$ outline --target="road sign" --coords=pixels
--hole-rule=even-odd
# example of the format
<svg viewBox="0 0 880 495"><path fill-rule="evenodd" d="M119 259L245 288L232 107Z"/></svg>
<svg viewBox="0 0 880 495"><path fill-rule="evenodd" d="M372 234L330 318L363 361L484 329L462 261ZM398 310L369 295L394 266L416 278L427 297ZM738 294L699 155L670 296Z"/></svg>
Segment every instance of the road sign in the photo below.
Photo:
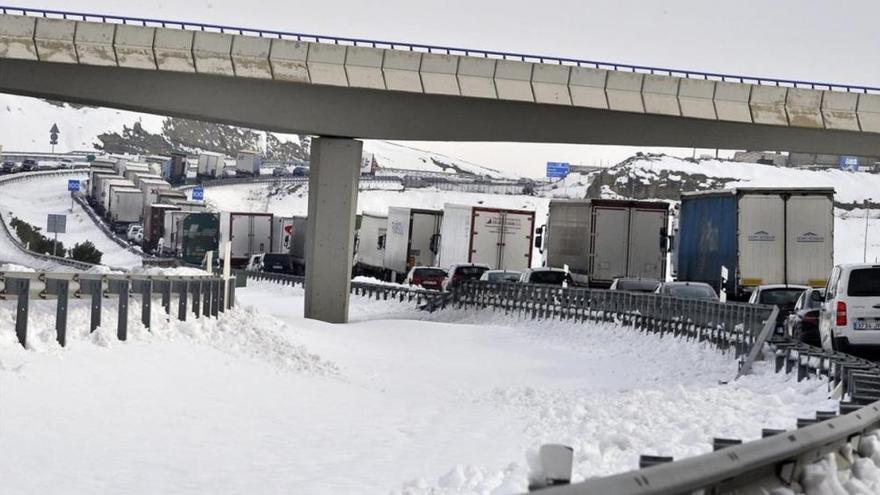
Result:
<svg viewBox="0 0 880 495"><path fill-rule="evenodd" d="M569 173L570 167L569 163L561 162L547 162L546 177L551 178L562 178L566 177Z"/></svg>
<svg viewBox="0 0 880 495"><path fill-rule="evenodd" d="M199 186L198 186L192 189L192 200L197 201L204 200L204 191L203 187Z"/></svg>
<svg viewBox="0 0 880 495"><path fill-rule="evenodd" d="M50 144L54 146L58 144L58 135L60 132L56 124L53 123L53 125L50 130Z"/></svg>
<svg viewBox="0 0 880 495"><path fill-rule="evenodd" d="M80 190L80 181L78 180L68 180L67 190L71 192L79 192Z"/></svg>
<svg viewBox="0 0 880 495"><path fill-rule="evenodd" d="M47 221L47 233L66 233L66 215L54 214L49 214Z"/></svg>
<svg viewBox="0 0 880 495"><path fill-rule="evenodd" d="M838 164L840 169L846 171L859 171L859 158L855 156L840 156Z"/></svg>

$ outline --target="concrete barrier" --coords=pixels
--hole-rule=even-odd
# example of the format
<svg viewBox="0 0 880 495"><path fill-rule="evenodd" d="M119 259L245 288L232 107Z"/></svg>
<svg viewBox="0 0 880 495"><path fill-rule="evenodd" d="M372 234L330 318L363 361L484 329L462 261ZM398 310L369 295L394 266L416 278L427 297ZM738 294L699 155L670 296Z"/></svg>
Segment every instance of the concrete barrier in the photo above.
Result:
<svg viewBox="0 0 880 495"><path fill-rule="evenodd" d="M456 77L458 65L459 57L451 55L433 54L429 53L422 55L422 60L420 69L420 73L423 87L425 93L434 94L457 95L461 94L457 77Z"/></svg>
<svg viewBox="0 0 880 495"><path fill-rule="evenodd" d="M757 124L765 124L786 126L789 125L785 102L786 103L787 88L783 87L771 86L754 85L751 91L750 102L752 121Z"/></svg>
<svg viewBox="0 0 880 495"><path fill-rule="evenodd" d="M630 112L645 113L644 103L642 97L642 85L645 74L630 72L609 71L606 83L605 89L608 100L609 109L613 110Z"/></svg>
<svg viewBox="0 0 880 495"><path fill-rule="evenodd" d="M383 71L383 62L384 50L370 47L359 47L349 46L346 51L345 68L347 74L349 86L376 89L386 89Z"/></svg>
<svg viewBox="0 0 880 495"><path fill-rule="evenodd" d="M233 36L225 34L208 32L196 31L194 37L192 50L197 73L218 75L233 76L235 73L233 66L231 55Z"/></svg>
<svg viewBox="0 0 880 495"><path fill-rule="evenodd" d="M535 101L539 103L568 105L572 105L572 102L568 84L571 70L571 66L558 65L538 64L534 66L532 73L532 85Z"/></svg>
<svg viewBox="0 0 880 495"><path fill-rule="evenodd" d="M488 98L497 98L494 79L496 59L469 57L459 57L457 76L461 93L462 96Z"/></svg>
<svg viewBox="0 0 880 495"><path fill-rule="evenodd" d="M734 83L723 81L717 81L715 84L715 91L713 99L718 120L752 123L751 109L749 104L752 85Z"/></svg>
<svg viewBox="0 0 880 495"><path fill-rule="evenodd" d="M189 31L172 29L157 29L155 33L154 42L154 53L158 69L169 71L194 73L196 69L193 58L193 32Z"/></svg>
<svg viewBox="0 0 880 495"><path fill-rule="evenodd" d="M272 39L269 60L275 80L308 83L310 81L307 63L307 59L309 43L295 40L279 39Z"/></svg>
<svg viewBox="0 0 880 495"><path fill-rule="evenodd" d="M231 49L231 58L234 72L236 77L249 77L265 79L272 79L272 69L269 60L269 56L271 48L271 40L266 38L236 35L233 38Z"/></svg>
<svg viewBox="0 0 880 495"><path fill-rule="evenodd" d="M572 100L572 104L576 106L604 109L608 109L608 100L605 90L607 75L609 71L600 69L577 67L572 67L569 80L569 90Z"/></svg>
<svg viewBox="0 0 880 495"><path fill-rule="evenodd" d="M34 38L39 60L45 62L78 63L74 41L76 22L69 20L45 18L37 18L35 34Z"/></svg>
<svg viewBox="0 0 880 495"><path fill-rule="evenodd" d="M116 56L113 44L115 35L115 24L103 24L87 22L78 22L76 27L75 36L75 46L79 63L104 66L113 66L117 65Z"/></svg>
<svg viewBox="0 0 880 495"><path fill-rule="evenodd" d="M830 91L824 91L822 102L822 110L823 120L826 128L831 129L848 130L859 131L860 129L857 112L859 94L855 93L846 93Z"/></svg>
<svg viewBox="0 0 880 495"><path fill-rule="evenodd" d="M121 24L116 26L114 49L118 66L122 67L142 69L158 69L153 48L156 28Z"/></svg>
<svg viewBox="0 0 880 495"><path fill-rule="evenodd" d="M533 64L519 61L507 60L497 60L494 79L498 98L507 100L526 101L535 101L531 83Z"/></svg>
<svg viewBox="0 0 880 495"><path fill-rule="evenodd" d="M9 58L31 60L38 60L37 50L34 43L34 39L36 27L36 18L30 17L6 15L0 17L0 58Z"/></svg>
<svg viewBox="0 0 880 495"><path fill-rule="evenodd" d="M717 120L717 116L713 99L715 94L715 81L694 79L681 79L679 86L678 98L682 117Z"/></svg>
<svg viewBox="0 0 880 495"><path fill-rule="evenodd" d="M642 86L642 95L645 112L649 113L658 114L680 116L681 114L678 97L679 85L680 78L650 74L646 74L644 78Z"/></svg>
<svg viewBox="0 0 880 495"><path fill-rule="evenodd" d="M345 69L345 59L346 47L342 45L334 45L314 43L309 43L307 59L307 64L311 82L314 84L320 84L336 86L348 86L348 81Z"/></svg>
<svg viewBox="0 0 880 495"><path fill-rule="evenodd" d="M859 94L858 108L857 112L861 130L869 132L880 132L880 95L872 94Z"/></svg>
<svg viewBox="0 0 880 495"><path fill-rule="evenodd" d="M422 54L420 52L393 50L385 49L383 59L383 71L386 88L390 90L422 93L423 91L421 79L419 71L420 70Z"/></svg>
<svg viewBox="0 0 880 495"><path fill-rule="evenodd" d="M789 125L799 127L824 128L824 121L821 108L823 96L823 92L811 89L793 88L788 88L785 106L789 121Z"/></svg>

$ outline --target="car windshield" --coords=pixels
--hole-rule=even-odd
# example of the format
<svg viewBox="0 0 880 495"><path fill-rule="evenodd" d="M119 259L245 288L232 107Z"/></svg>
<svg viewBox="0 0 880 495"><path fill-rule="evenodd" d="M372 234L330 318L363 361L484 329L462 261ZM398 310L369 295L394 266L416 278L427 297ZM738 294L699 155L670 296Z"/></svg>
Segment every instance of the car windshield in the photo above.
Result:
<svg viewBox="0 0 880 495"><path fill-rule="evenodd" d="M493 273L490 273L488 277L488 281L497 283L504 282L515 282L519 280L520 276L519 272L497 272Z"/></svg>
<svg viewBox="0 0 880 495"><path fill-rule="evenodd" d="M786 307L794 305L798 299L803 293L804 289L788 288L779 288L777 289L766 289L761 291L759 298L759 303Z"/></svg>
<svg viewBox="0 0 880 495"><path fill-rule="evenodd" d="M692 299L716 299L716 294L710 287L702 285L668 285L665 291L669 296Z"/></svg>
<svg viewBox="0 0 880 495"><path fill-rule="evenodd" d="M618 281L617 290L639 292L653 292L656 288L659 282L648 280L622 280L624 279Z"/></svg>
<svg viewBox="0 0 880 495"><path fill-rule="evenodd" d="M419 268L414 270L413 275L414 277L425 278L446 278L446 273L443 269L437 268Z"/></svg>
<svg viewBox="0 0 880 495"><path fill-rule="evenodd" d="M567 273L562 271L536 271L531 273L529 280L532 283L537 284L560 285L567 279Z"/></svg>
<svg viewBox="0 0 880 495"><path fill-rule="evenodd" d="M855 269L850 273L847 291L847 296L860 297L880 297L880 267L870 267L872 268Z"/></svg>
<svg viewBox="0 0 880 495"><path fill-rule="evenodd" d="M462 266L457 268L456 273L459 277L466 279L479 279L482 275L487 269L486 267L474 266Z"/></svg>

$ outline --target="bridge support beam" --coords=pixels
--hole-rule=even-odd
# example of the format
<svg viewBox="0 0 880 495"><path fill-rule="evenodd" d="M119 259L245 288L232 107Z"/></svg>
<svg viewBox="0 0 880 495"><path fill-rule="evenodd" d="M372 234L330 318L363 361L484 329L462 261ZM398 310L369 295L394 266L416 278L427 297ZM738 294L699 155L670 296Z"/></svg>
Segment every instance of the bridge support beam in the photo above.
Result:
<svg viewBox="0 0 880 495"><path fill-rule="evenodd" d="M346 138L320 138L312 138L309 179L308 214L306 238L305 301L305 317L332 323L346 323L348 319L349 293L351 280L351 267L354 251L354 240L355 218L362 147L362 141Z"/></svg>

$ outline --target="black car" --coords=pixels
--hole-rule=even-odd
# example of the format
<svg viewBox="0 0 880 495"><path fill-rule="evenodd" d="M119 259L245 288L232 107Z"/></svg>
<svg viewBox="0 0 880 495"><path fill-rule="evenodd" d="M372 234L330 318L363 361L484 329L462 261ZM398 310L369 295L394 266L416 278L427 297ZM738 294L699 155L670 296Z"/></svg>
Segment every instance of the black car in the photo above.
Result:
<svg viewBox="0 0 880 495"><path fill-rule="evenodd" d="M822 304L825 298L825 288L809 289L805 290L796 302L791 314L786 319L784 324L785 334L794 339L818 347L821 345L819 330L819 320Z"/></svg>
<svg viewBox="0 0 880 495"><path fill-rule="evenodd" d="M11 161L4 161L0 167L0 172L5 173L12 173L16 172L18 168L15 162Z"/></svg>
<svg viewBox="0 0 880 495"><path fill-rule="evenodd" d="M22 161L22 163L21 170L25 172L37 170L37 163L35 160L31 159L26 159Z"/></svg>
<svg viewBox="0 0 880 495"><path fill-rule="evenodd" d="M265 272L278 273L291 275L295 274L294 260L292 256L287 254L265 254L262 261L262 271Z"/></svg>

